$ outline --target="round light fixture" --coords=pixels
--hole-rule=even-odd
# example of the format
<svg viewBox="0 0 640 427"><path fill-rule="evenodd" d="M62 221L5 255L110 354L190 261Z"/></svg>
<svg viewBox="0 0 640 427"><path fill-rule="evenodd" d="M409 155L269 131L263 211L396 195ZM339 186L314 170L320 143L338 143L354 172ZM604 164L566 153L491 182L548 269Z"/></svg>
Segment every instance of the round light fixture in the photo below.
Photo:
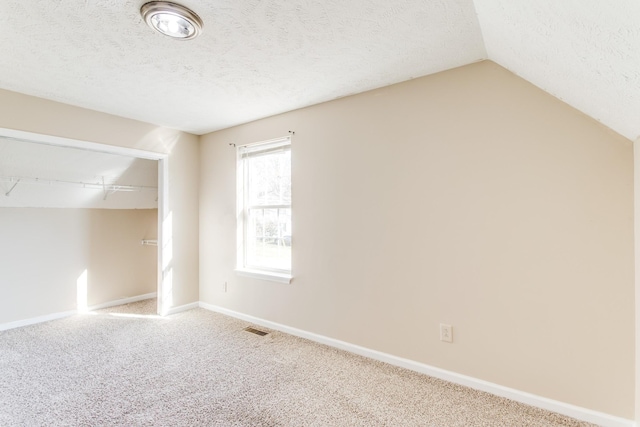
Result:
<svg viewBox="0 0 640 427"><path fill-rule="evenodd" d="M151 1L141 6L140 12L144 20L150 27L163 34L173 38L184 40L192 39L199 35L202 30L203 24L201 19L197 14L183 6L171 2L161 1Z"/></svg>

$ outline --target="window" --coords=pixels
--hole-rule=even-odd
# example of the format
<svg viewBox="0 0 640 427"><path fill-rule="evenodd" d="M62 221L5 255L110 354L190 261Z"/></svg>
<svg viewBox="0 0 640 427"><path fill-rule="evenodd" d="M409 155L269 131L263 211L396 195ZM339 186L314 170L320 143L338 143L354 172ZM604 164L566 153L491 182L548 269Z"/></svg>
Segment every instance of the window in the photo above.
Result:
<svg viewBox="0 0 640 427"><path fill-rule="evenodd" d="M292 212L291 207L291 139L287 137L238 147L238 238L239 242L237 271L241 274L289 283L291 279Z"/></svg>

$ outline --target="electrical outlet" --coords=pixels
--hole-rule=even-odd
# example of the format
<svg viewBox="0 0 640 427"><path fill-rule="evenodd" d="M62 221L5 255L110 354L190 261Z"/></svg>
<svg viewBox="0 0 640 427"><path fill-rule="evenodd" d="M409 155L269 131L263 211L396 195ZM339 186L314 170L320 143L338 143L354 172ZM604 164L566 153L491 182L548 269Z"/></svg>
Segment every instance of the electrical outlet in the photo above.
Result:
<svg viewBox="0 0 640 427"><path fill-rule="evenodd" d="M453 341L453 335L452 326L450 325L441 323L440 326L440 340L444 342L452 343Z"/></svg>
<svg viewBox="0 0 640 427"><path fill-rule="evenodd" d="M228 288L227 282L225 281L222 286L222 290L225 294L227 292Z"/></svg>

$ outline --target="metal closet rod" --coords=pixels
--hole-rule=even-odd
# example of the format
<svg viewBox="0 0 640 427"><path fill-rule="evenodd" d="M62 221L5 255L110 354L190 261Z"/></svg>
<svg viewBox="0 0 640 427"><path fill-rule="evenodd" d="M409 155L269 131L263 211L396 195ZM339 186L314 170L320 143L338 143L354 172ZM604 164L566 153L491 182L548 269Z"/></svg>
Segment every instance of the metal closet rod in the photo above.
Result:
<svg viewBox="0 0 640 427"><path fill-rule="evenodd" d="M18 183L30 183L50 185L58 185L71 186L112 192L123 191L127 192L142 191L148 191L150 190L157 191L158 187L146 186L111 184L95 183L89 183L74 181L57 180L25 177L7 176L0 176L0 182L4 182L15 183L9 192L9 194Z"/></svg>

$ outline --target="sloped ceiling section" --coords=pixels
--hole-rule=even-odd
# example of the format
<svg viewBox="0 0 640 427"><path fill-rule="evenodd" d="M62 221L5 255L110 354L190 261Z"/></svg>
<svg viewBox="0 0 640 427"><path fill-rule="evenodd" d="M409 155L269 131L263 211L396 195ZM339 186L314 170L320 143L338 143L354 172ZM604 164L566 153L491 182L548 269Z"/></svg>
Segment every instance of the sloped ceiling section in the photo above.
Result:
<svg viewBox="0 0 640 427"><path fill-rule="evenodd" d="M613 1L591 0L475 0L476 8L489 58L628 138L634 141L640 136L640 0L617 0Z"/></svg>
<svg viewBox="0 0 640 427"><path fill-rule="evenodd" d="M494 61L634 141L640 134L640 0L311 0L179 0L202 17L205 31L199 38L186 42L173 40L148 29L138 12L145 0L4 0L0 1L0 88L6 89L190 132L202 134L253 120L486 59Z"/></svg>
<svg viewBox="0 0 640 427"><path fill-rule="evenodd" d="M157 208L157 197L158 167L156 161L76 149L32 143L10 139L0 138L0 207L78 208L125 209L150 209Z"/></svg>

